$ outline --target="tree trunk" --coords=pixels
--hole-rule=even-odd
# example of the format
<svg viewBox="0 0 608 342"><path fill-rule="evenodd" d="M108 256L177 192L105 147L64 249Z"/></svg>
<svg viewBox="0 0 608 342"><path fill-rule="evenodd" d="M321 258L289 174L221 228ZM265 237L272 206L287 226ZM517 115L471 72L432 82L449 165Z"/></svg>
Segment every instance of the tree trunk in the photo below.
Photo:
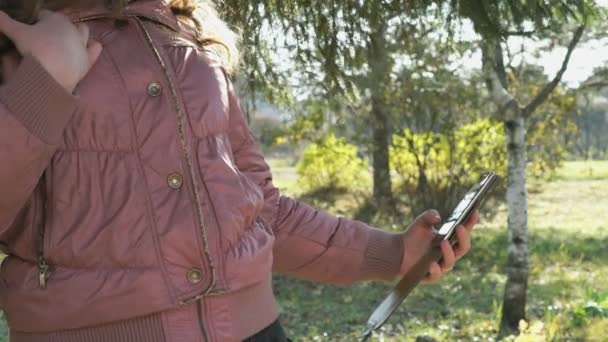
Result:
<svg viewBox="0 0 608 342"><path fill-rule="evenodd" d="M482 46L482 65L487 78L486 82L490 94L504 118L507 149L508 172L507 187L508 223L508 244L507 279L505 287L499 336L518 332L519 322L526 317L526 304L529 263L527 212L526 167L527 160L526 145L526 118L533 114L548 98L560 81L566 70L573 51L580 40L585 29L585 24L577 28L569 45L561 67L554 78L540 90L528 105L523 108L514 96L508 92L508 85L503 58L503 52L499 39L484 39Z"/></svg>
<svg viewBox="0 0 608 342"><path fill-rule="evenodd" d="M527 201L526 178L526 164L527 160L526 145L526 131L525 120L521 112L513 120L505 122L505 128L507 148L508 169L507 192L508 216L508 242L507 279L505 287L500 330L502 336L518 332L519 321L526 318L526 301L529 265L528 258L529 253L528 248Z"/></svg>
<svg viewBox="0 0 608 342"><path fill-rule="evenodd" d="M380 8L374 14L375 20L370 20L372 32L369 37L368 61L369 67L368 85L371 95L371 118L372 140L373 174L373 198L378 209L391 211L394 206L391 183L391 177L389 163L389 150L391 134L390 113L387 103L387 87L390 83L390 73L392 69L392 62L387 49L387 43L385 38L386 30L385 24L382 20Z"/></svg>
<svg viewBox="0 0 608 342"><path fill-rule="evenodd" d="M391 185L391 179L389 163L389 144L390 130L388 126L388 119L386 114L378 104L374 101L372 104L372 115L373 121L372 125L373 133L372 151L373 155L373 197L379 208L388 209L392 208L393 204L393 199Z"/></svg>
<svg viewBox="0 0 608 342"><path fill-rule="evenodd" d="M507 82L501 45L499 41L487 41L483 47L483 65L487 78L488 89L494 101L502 112L505 129L505 134L507 149L507 195L508 217L508 241L507 280L505 286L499 335L503 336L518 332L519 321L525 319L528 275L528 245L526 167L527 160L526 143L526 128L524 110L513 96L507 90Z"/></svg>

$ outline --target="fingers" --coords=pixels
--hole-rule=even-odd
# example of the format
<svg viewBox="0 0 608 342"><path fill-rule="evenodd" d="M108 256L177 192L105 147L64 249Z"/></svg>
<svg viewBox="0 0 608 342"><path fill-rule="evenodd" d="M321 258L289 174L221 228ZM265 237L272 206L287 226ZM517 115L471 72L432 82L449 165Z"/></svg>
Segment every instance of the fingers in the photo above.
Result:
<svg viewBox="0 0 608 342"><path fill-rule="evenodd" d="M7 37L13 41L17 41L20 36L26 31L31 28L30 26L17 21L11 18L9 15L2 11L0 11L0 32L4 33Z"/></svg>
<svg viewBox="0 0 608 342"><path fill-rule="evenodd" d="M478 210L475 210L469 217L467 221L468 222L465 222L464 226L468 232L471 232L475 224L477 224L479 220L480 214Z"/></svg>
<svg viewBox="0 0 608 342"><path fill-rule="evenodd" d="M426 211L419 215L416 219L416 221L419 221L429 226L433 226L438 224L441 222L441 218L439 214L436 210L432 209Z"/></svg>
<svg viewBox="0 0 608 342"><path fill-rule="evenodd" d="M429 270L427 276L423 280L423 282L428 283L433 283L438 281L444 273L446 273L452 270L458 258L458 252L454 251L452 247L448 241L442 241L441 246L442 255L442 259L440 263L434 262L430 263ZM463 227L459 227L458 231L461 233L456 232L459 235L467 234L466 233ZM470 248L470 244L461 250L462 255L466 254L466 251ZM465 239L462 239L463 243L467 244L466 243ZM461 241L459 238L459 243Z"/></svg>
<svg viewBox="0 0 608 342"><path fill-rule="evenodd" d="M97 60L99 57L103 49L102 45L100 43L96 41L92 41L87 48L87 51L89 60L89 64L90 66L94 65Z"/></svg>
<svg viewBox="0 0 608 342"><path fill-rule="evenodd" d="M88 44L90 32L89 26L83 23L80 23L76 25L76 26L79 32L84 46L87 46Z"/></svg>
<svg viewBox="0 0 608 342"><path fill-rule="evenodd" d="M456 260L461 258L471 250L471 244L469 232L465 227L459 226L456 230L456 236L457 244L455 248L454 253Z"/></svg>
<svg viewBox="0 0 608 342"><path fill-rule="evenodd" d="M437 262L432 262L429 268L429 272L425 278L422 280L427 283L432 283L436 282L441 278L442 272L441 268Z"/></svg>
<svg viewBox="0 0 608 342"><path fill-rule="evenodd" d="M453 249L449 242L444 240L441 244L442 258L440 266L443 273L451 270L453 268L456 261L456 257Z"/></svg>

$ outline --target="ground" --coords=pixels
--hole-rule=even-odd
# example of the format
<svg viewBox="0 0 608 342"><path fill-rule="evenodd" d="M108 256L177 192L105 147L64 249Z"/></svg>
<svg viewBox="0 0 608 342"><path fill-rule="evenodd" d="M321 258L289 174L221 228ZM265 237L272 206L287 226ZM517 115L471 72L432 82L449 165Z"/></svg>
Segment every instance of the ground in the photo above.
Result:
<svg viewBox="0 0 608 342"><path fill-rule="evenodd" d="M567 162L550 181L531 182L529 198L529 216L531 259L528 299L528 320L520 325L523 331L516 341L608 341L608 282L604 280L608 272L608 162ZM501 306L507 249L506 213L504 205L493 219L484 218L473 235L473 251L437 284L419 286L403 304L380 333L373 338L377 341L413 341L419 336L430 336L442 341L491 341L495 339ZM282 309L282 320L287 331L295 341L355 341L371 311L388 291L390 285L382 283L369 283L348 287L325 286L276 275L275 287ZM276 182L287 193L297 193L293 168L283 161L272 161ZM3 333L0 342L7 341Z"/></svg>
<svg viewBox="0 0 608 342"><path fill-rule="evenodd" d="M608 283L604 279L608 273L608 162L567 162L550 181L531 181L529 199L529 215L531 263L528 298L528 322L522 322L522 332L517 341L608 341ZM375 338L379 341L414 341L417 336L430 336L442 341L490 341L495 339L501 308L507 250L506 209L503 205L494 219L483 219L473 236L473 250L445 277L437 284L420 286L402 305L388 323L385 330ZM371 311L389 290L388 284L376 283L363 284L348 288L319 285L278 276L274 284L283 310L283 321L290 335L299 341L355 341ZM279 186L288 192L295 188L294 177L285 163L274 162Z"/></svg>

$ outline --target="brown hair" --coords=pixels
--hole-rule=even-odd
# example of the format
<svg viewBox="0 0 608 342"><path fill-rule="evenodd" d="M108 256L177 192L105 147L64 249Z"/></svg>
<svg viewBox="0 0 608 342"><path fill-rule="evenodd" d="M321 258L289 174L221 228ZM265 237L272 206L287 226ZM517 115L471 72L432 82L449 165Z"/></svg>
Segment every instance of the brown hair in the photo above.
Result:
<svg viewBox="0 0 608 342"><path fill-rule="evenodd" d="M230 72L235 71L239 61L238 42L238 35L223 21L210 0L170 0L169 5L174 14L185 22L189 21L194 24L197 42L209 52ZM69 7L86 8L97 6L104 6L113 10L118 14L133 0L29 0L0 0L0 4L17 2L22 9L46 7L55 10Z"/></svg>

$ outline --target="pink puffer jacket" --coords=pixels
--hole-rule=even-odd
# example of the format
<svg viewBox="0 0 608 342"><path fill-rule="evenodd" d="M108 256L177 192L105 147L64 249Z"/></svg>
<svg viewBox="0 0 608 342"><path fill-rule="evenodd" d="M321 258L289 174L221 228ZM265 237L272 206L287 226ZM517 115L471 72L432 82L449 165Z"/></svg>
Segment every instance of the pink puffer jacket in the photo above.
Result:
<svg viewBox="0 0 608 342"><path fill-rule="evenodd" d="M40 333L93 326L175 309L200 300L206 312L200 324L207 340L228 341L248 337L277 318L278 312L271 286L271 271L311 280L343 284L372 279L392 279L397 275L403 254L401 235L392 235L358 222L338 218L281 195L273 185L271 173L245 121L236 96L224 70L195 43L190 29L178 21L163 0L141 0L131 3L123 19L115 19L103 11L73 13L73 21L87 21L93 37L104 45L102 56L77 89L76 96L65 93L33 57L25 57L15 74L0 87L0 246L8 256L0 271L0 304L13 331Z"/></svg>

